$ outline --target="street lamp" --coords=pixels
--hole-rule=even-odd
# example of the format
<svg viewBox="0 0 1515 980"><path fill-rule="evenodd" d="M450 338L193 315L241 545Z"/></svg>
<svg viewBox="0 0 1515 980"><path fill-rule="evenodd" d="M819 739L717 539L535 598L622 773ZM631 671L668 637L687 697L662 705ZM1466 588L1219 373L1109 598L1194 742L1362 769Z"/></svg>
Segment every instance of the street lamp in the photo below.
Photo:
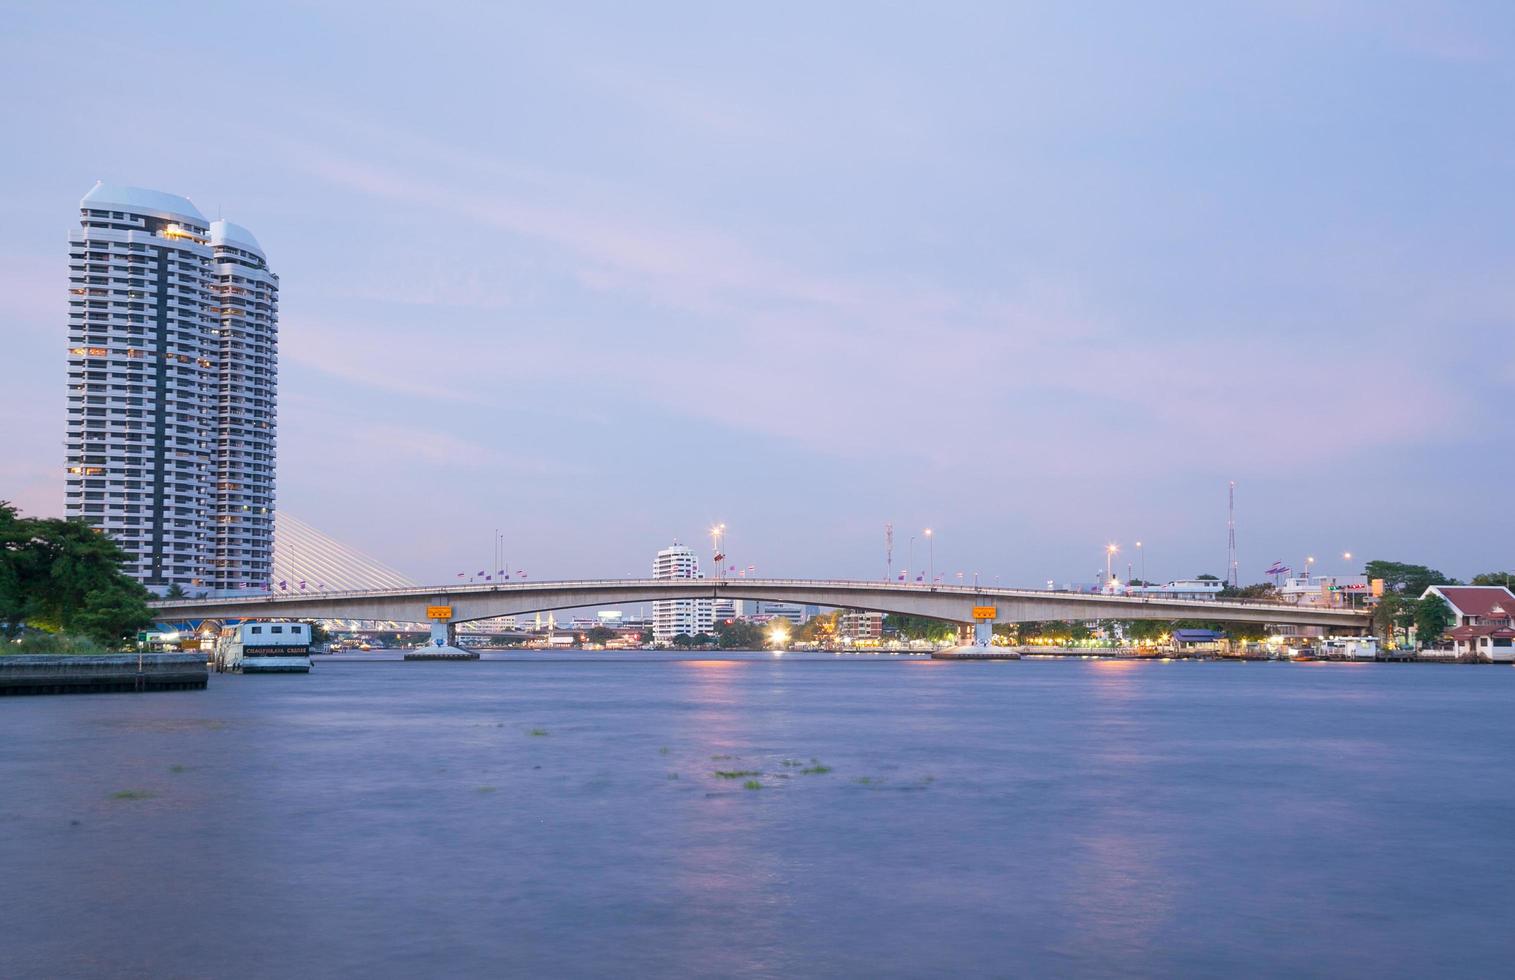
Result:
<svg viewBox="0 0 1515 980"><path fill-rule="evenodd" d="M1109 543L1106 548L1106 562L1107 566L1105 579L1107 586L1111 579L1113 579L1112 563L1114 555L1118 553L1119 549L1115 543Z"/></svg>
<svg viewBox="0 0 1515 980"><path fill-rule="evenodd" d="M1145 555L1142 541L1138 541L1134 543L1140 557L1141 577L1144 586L1148 585L1145 569Z"/></svg>
<svg viewBox="0 0 1515 980"><path fill-rule="evenodd" d="M934 539L932 529L928 528L923 531L928 543L928 585L934 585Z"/></svg>
<svg viewBox="0 0 1515 980"><path fill-rule="evenodd" d="M913 545L916 538L913 534L909 540L909 556L908 565L906 571L906 585L911 583L911 571L914 567L913 562Z"/></svg>
<svg viewBox="0 0 1515 980"><path fill-rule="evenodd" d="M709 533L712 539L713 560L715 564L715 578L719 580L722 576L722 567L725 557L721 550L721 544L726 528L724 522L712 526Z"/></svg>

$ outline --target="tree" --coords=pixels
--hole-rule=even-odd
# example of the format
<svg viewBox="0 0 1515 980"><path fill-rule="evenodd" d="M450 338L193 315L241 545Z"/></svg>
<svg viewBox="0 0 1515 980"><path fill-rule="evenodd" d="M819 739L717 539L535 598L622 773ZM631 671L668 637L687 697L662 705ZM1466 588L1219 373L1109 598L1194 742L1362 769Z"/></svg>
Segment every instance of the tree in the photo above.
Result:
<svg viewBox="0 0 1515 980"><path fill-rule="evenodd" d="M305 620L304 623L309 626L312 644L318 644L326 642L329 637L328 631L321 622L313 620Z"/></svg>
<svg viewBox="0 0 1515 980"><path fill-rule="evenodd" d="M616 631L607 627L597 625L589 629L585 634L585 641L589 643L602 646L612 640L616 639L617 635Z"/></svg>
<svg viewBox="0 0 1515 980"><path fill-rule="evenodd" d="M26 619L31 604L33 583L38 576L37 566L41 555L28 546L32 533L31 522L24 520L9 502L0 501L0 616L7 638L15 636Z"/></svg>
<svg viewBox="0 0 1515 980"><path fill-rule="evenodd" d="M1429 594L1414 602L1414 624L1420 645L1427 646L1437 643L1451 624L1453 616L1452 610L1439 595Z"/></svg>
<svg viewBox="0 0 1515 980"><path fill-rule="evenodd" d="M1197 581L1222 581L1219 577L1212 574L1200 574L1195 577Z"/></svg>
<svg viewBox="0 0 1515 980"><path fill-rule="evenodd" d="M694 638L689 634L684 632L680 632L673 637L671 641L675 647L684 648L688 648L694 644Z"/></svg>
<svg viewBox="0 0 1515 980"><path fill-rule="evenodd" d="M11 504L0 501L0 612L7 635L15 635L23 622L51 632L78 632L104 645L114 645L151 623L147 591L122 570L127 557L115 542L83 521L23 518Z"/></svg>
<svg viewBox="0 0 1515 980"><path fill-rule="evenodd" d="M727 622L723 621L715 624L716 645L722 649L762 650L765 645L766 635L762 627L752 623L740 621Z"/></svg>
<svg viewBox="0 0 1515 980"><path fill-rule="evenodd" d="M1373 610L1371 620L1374 631L1382 636L1386 647L1393 645L1395 630L1402 626L1407 610L1413 616L1412 604L1396 593L1386 593Z"/></svg>
<svg viewBox="0 0 1515 980"><path fill-rule="evenodd" d="M1441 585L1456 584L1454 580L1437 571L1426 566L1378 560L1365 563L1364 574L1369 580L1382 579L1385 584L1385 591L1418 598L1430 585Z"/></svg>
<svg viewBox="0 0 1515 980"><path fill-rule="evenodd" d="M1272 583L1257 583L1251 585L1236 587L1225 585L1218 594L1220 598L1260 601L1273 600L1278 598L1278 590Z"/></svg>
<svg viewBox="0 0 1515 980"><path fill-rule="evenodd" d="M841 614L841 610L835 610L829 613L820 614L811 618L796 628L792 637L797 641L822 643L834 638Z"/></svg>
<svg viewBox="0 0 1515 980"><path fill-rule="evenodd" d="M1508 588L1515 588L1515 573L1509 572L1488 572L1475 575L1469 583L1476 586L1502 586Z"/></svg>
<svg viewBox="0 0 1515 980"><path fill-rule="evenodd" d="M924 640L932 642L940 642L950 638L955 634L956 626L952 623L926 617L897 614L887 614L884 619L883 628L885 632L891 632L905 640Z"/></svg>
<svg viewBox="0 0 1515 980"><path fill-rule="evenodd" d="M164 594L164 598L171 599L186 598L186 593L182 586L177 583L172 583Z"/></svg>
<svg viewBox="0 0 1515 980"><path fill-rule="evenodd" d="M1122 633L1131 640L1138 641L1155 641L1170 632L1170 623L1158 620L1135 620L1122 623Z"/></svg>

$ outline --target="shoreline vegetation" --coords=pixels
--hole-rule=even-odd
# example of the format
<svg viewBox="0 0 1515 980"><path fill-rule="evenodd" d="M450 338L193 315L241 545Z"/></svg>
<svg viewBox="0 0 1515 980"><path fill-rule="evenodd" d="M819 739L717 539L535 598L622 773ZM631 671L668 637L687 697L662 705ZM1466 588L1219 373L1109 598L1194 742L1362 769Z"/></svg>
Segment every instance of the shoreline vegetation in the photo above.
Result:
<svg viewBox="0 0 1515 980"><path fill-rule="evenodd" d="M148 590L123 571L128 557L115 541L81 520L26 518L9 501L0 501L0 637L5 653L79 655L119 652L127 647L134 634L152 624Z"/></svg>

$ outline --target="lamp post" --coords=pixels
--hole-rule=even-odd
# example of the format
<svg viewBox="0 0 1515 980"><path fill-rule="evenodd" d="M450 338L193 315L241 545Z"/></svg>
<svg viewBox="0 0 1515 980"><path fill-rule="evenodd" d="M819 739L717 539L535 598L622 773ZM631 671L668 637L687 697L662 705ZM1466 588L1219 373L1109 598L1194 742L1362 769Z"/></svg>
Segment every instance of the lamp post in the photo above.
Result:
<svg viewBox="0 0 1515 980"><path fill-rule="evenodd" d="M935 581L934 576L934 539L932 529L928 528L923 531L928 543L928 585L934 586Z"/></svg>
<svg viewBox="0 0 1515 980"><path fill-rule="evenodd" d="M1145 571L1145 554L1142 541L1134 542L1140 558L1141 576L1144 587L1149 585Z"/></svg>
<svg viewBox="0 0 1515 980"><path fill-rule="evenodd" d="M914 567L913 562L913 545L916 538L913 534L909 540L909 555L908 566L906 570L906 584L912 584L910 579L911 571Z"/></svg>
<svg viewBox="0 0 1515 980"><path fill-rule="evenodd" d="M1109 543L1106 549L1106 571L1105 582L1107 589L1110 582L1113 578L1112 563L1114 555L1119 552L1118 546L1114 543Z"/></svg>
<svg viewBox="0 0 1515 980"><path fill-rule="evenodd" d="M722 567L725 557L720 550L726 527L724 522L711 526L710 533L712 541L713 561L715 565L715 578L718 580L722 578Z"/></svg>

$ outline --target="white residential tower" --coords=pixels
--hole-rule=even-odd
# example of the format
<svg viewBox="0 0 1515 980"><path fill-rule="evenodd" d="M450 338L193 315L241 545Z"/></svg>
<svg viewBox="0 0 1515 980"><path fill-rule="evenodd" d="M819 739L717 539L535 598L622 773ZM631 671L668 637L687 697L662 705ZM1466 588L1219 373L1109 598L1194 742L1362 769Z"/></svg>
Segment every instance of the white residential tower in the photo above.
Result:
<svg viewBox="0 0 1515 980"><path fill-rule="evenodd" d="M158 592L177 586L189 591L269 587L274 474L274 389L276 385L277 283L250 233L222 221L213 227L187 199L163 192L99 183L80 202L80 229L70 234L69 339L66 512L110 534L129 555L128 572Z"/></svg>

